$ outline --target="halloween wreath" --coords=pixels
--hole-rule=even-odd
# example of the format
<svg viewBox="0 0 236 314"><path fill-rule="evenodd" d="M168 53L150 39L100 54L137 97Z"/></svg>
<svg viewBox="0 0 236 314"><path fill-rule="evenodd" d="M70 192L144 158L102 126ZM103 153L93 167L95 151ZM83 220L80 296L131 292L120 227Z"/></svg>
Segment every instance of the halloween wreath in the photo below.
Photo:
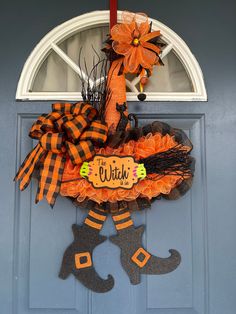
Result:
<svg viewBox="0 0 236 314"><path fill-rule="evenodd" d="M180 263L181 257L178 251L171 249L169 258L157 257L148 252L142 245L143 226L135 227L131 217L132 211L148 209L153 201L162 197L173 200L185 194L191 186L194 169L194 160L190 155L192 144L184 132L159 121L140 127L136 116L127 112L125 74L130 73L140 76L140 101L145 99L144 89L155 65L163 65L160 56L162 45L160 31L152 31L146 14L125 12L121 23L112 27L104 49L106 57L95 65L91 73L96 73L100 63L104 79L95 89L82 79L82 90L83 102L75 103L54 103L50 113L41 115L32 126L29 135L32 139L37 139L38 143L25 159L14 179L20 180L20 189L25 190L35 172L38 179L37 202L45 197L49 204L53 207L58 194L71 199L75 205L88 209L88 214L82 225L73 225L74 242L65 250L59 275L64 280L72 273L83 285L96 292L107 292L114 287L114 279L110 274L107 279L102 279L95 270L92 257L94 248L107 239L99 233L108 215L110 213L118 234L109 239L121 248L121 263L132 284L140 283L141 274L164 274L175 270ZM135 125L131 127L133 119Z"/></svg>

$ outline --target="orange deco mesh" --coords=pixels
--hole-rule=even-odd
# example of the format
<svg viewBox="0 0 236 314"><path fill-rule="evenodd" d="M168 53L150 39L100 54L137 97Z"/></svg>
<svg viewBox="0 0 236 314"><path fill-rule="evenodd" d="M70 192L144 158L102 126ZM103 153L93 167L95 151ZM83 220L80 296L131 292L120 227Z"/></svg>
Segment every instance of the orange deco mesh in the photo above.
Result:
<svg viewBox="0 0 236 314"><path fill-rule="evenodd" d="M130 190L125 190L120 188L115 190L111 190L106 188L96 189L85 179L81 178L79 173L81 165L73 166L70 160L66 160L60 193L61 195L76 198L78 202L81 202L88 198L98 203L107 202L115 202L123 200L126 201L131 201L136 199L139 197L146 197L150 199L161 194L169 194L172 189L182 181L182 177L176 175L160 176L158 180L145 179L140 181ZM163 136L159 133L153 134L149 134L145 137L140 138L138 141L131 141L115 149L108 147L97 150L97 154L109 155L132 156L138 161L139 159L148 157L148 156L165 151L176 146L177 144L172 136L168 134ZM64 182L70 180L70 182Z"/></svg>

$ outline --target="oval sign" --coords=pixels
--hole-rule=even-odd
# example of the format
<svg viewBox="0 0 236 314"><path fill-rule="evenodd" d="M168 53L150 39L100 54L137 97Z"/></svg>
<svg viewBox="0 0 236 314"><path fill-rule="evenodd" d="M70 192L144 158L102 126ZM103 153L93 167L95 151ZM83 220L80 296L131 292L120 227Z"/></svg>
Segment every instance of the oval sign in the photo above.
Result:
<svg viewBox="0 0 236 314"><path fill-rule="evenodd" d="M146 176L146 172L145 168L143 164L139 164L135 161L133 157L129 156L118 156L114 155L110 156L96 155L91 162L84 162L81 168L80 172L81 176L86 178L92 184L94 188L103 188L105 187L111 189L123 188L124 189L131 189L140 179L144 179Z"/></svg>

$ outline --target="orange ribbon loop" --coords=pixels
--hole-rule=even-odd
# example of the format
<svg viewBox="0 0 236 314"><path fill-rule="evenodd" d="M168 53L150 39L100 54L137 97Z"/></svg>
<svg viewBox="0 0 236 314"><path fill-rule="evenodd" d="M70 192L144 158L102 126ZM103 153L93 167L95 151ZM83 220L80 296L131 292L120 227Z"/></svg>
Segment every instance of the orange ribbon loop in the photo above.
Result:
<svg viewBox="0 0 236 314"><path fill-rule="evenodd" d="M15 180L21 180L19 189L24 190L28 185L35 169L40 169L38 188L36 196L36 203L45 196L49 204L53 207L60 189L61 181L66 159L68 155L73 164L78 164L92 158L95 154L95 149L94 145L102 144L106 143L108 130L106 125L102 124L100 120L95 120L98 114L96 109L89 104L81 103L74 104L66 103L57 103L52 105L52 113L41 115L32 126L29 135L32 138L40 141L36 146L27 156L16 174Z"/></svg>
<svg viewBox="0 0 236 314"><path fill-rule="evenodd" d="M58 154L62 152L63 138L63 133L47 133L43 135L40 140L40 144L44 150L51 151Z"/></svg>

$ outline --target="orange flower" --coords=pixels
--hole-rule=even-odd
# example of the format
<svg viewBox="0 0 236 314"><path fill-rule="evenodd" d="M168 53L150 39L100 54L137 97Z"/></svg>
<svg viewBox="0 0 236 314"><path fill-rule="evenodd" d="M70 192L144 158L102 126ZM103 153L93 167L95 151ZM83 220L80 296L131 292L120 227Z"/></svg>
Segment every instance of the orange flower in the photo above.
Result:
<svg viewBox="0 0 236 314"><path fill-rule="evenodd" d="M124 73L138 73L140 70L140 66L144 69L151 71L154 65L158 64L159 58L160 48L156 45L148 41L160 36L160 31L150 32L150 27L147 16L145 14L137 13L139 14L127 13L123 17L123 23L115 25L111 30L111 38L113 41L112 46L115 52L120 55L124 56L123 66L124 64Z"/></svg>

